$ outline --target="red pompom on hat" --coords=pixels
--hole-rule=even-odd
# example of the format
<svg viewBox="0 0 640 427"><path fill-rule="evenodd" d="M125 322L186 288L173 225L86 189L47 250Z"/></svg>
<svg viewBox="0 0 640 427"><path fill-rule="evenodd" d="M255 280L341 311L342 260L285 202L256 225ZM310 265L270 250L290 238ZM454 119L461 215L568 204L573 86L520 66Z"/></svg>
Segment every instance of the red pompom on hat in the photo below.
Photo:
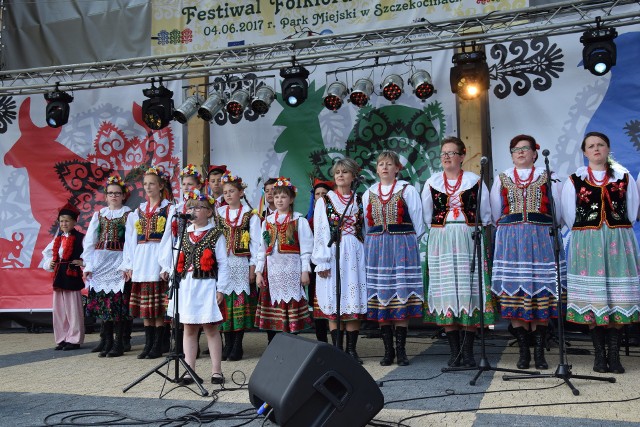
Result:
<svg viewBox="0 0 640 427"><path fill-rule="evenodd" d="M73 218L74 221L77 221L78 217L79 217L80 213L79 209L69 203L68 203L58 210L58 218L63 215L67 215Z"/></svg>
<svg viewBox="0 0 640 427"><path fill-rule="evenodd" d="M221 164L223 165L210 165L208 169L208 175L209 175L213 172L218 172L222 174L224 174L227 170L227 165Z"/></svg>

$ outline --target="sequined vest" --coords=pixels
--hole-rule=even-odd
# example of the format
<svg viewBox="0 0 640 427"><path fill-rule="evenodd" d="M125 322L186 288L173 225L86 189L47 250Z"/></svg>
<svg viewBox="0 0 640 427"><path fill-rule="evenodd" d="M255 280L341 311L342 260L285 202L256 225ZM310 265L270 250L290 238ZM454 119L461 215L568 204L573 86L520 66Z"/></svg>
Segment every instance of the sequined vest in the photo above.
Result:
<svg viewBox="0 0 640 427"><path fill-rule="evenodd" d="M410 216L408 207L403 197L407 184L405 184L401 191L394 193L386 203L383 203L380 196L370 191L367 218L369 227L367 235L378 235L382 234L386 231L390 234L415 234L415 230Z"/></svg>
<svg viewBox="0 0 640 427"><path fill-rule="evenodd" d="M99 222L98 229L98 241L94 248L99 250L122 251L125 240L125 227L127 218L130 212L125 212L121 217L110 219L99 215L98 218Z"/></svg>
<svg viewBox="0 0 640 427"><path fill-rule="evenodd" d="M138 208L139 219L135 222L139 225L136 225L137 240L138 244L141 244L149 242L160 242L162 238L167 222L168 213L170 204L158 209L148 220L141 208Z"/></svg>
<svg viewBox="0 0 640 427"><path fill-rule="evenodd" d="M191 268L193 279L217 279L218 273L218 266L215 254L215 247L218 240L222 233L219 228L212 228L207 231L206 235L195 243L188 237L184 239L180 256L178 262L177 270L184 278Z"/></svg>
<svg viewBox="0 0 640 427"><path fill-rule="evenodd" d="M502 203L501 210L502 214L496 223L499 225L505 225L522 223L526 222L543 225L552 225L551 206L548 197L547 172L545 170L536 180L530 183L526 190L526 195L506 174L502 173L498 176L501 182L501 199Z"/></svg>
<svg viewBox="0 0 640 427"><path fill-rule="evenodd" d="M221 222L223 225L222 229L227 243L227 253L232 253L236 256L243 257L248 257L251 255L250 250L250 221L253 215L253 213L249 211L244 213L238 226L234 227L230 225L223 219Z"/></svg>
<svg viewBox="0 0 640 427"><path fill-rule="evenodd" d="M585 229L600 229L604 221L609 228L630 228L631 224L628 218L626 195L629 179L626 173L622 179L615 182L611 182L603 186L596 186L581 178L578 175L574 174L570 176L576 190L576 215L572 230Z"/></svg>
<svg viewBox="0 0 640 427"><path fill-rule="evenodd" d="M449 205L450 196L437 190L432 187L430 187L433 204L432 227L442 227L446 224L448 213L451 208ZM474 186L464 191L460 192L459 196L461 204L461 212L467 225L472 226L476 224L477 195L479 187L479 180Z"/></svg>
<svg viewBox="0 0 640 427"><path fill-rule="evenodd" d="M357 205L356 221L351 228L351 232L348 234L353 234L359 241L364 242L363 225L364 218L363 213L362 197L358 194L356 194L355 201L356 207ZM331 235L334 235L342 213L338 211L329 197L326 195L323 196L326 209L326 214L328 221ZM346 226L342 228L345 230Z"/></svg>
<svg viewBox="0 0 640 427"><path fill-rule="evenodd" d="M266 254L271 256L277 241L277 248L279 253L300 254L300 245L298 235L298 220L292 220L287 223L286 226L280 225L280 227L267 221L266 225L266 229L263 233L263 238L267 245Z"/></svg>

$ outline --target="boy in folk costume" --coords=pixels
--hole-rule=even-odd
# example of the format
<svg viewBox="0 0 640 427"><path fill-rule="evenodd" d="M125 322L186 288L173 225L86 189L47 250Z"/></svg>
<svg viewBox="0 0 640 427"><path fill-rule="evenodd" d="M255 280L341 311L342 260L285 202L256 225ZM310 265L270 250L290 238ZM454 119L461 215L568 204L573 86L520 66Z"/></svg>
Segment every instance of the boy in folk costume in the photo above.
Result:
<svg viewBox="0 0 640 427"><path fill-rule="evenodd" d="M227 170L227 165L210 165L208 171L208 187L209 195L216 200L216 209L226 205L223 195L222 180L221 182L222 177Z"/></svg>
<svg viewBox="0 0 640 427"><path fill-rule="evenodd" d="M78 209L70 204L67 204L58 211L59 230L55 238L44 250L42 268L53 273L53 326L56 345L55 350L61 350L65 351L79 349L84 340L84 321L81 291L84 287L81 268L83 264L81 257L83 250L82 242L85 235L74 228L80 213Z"/></svg>

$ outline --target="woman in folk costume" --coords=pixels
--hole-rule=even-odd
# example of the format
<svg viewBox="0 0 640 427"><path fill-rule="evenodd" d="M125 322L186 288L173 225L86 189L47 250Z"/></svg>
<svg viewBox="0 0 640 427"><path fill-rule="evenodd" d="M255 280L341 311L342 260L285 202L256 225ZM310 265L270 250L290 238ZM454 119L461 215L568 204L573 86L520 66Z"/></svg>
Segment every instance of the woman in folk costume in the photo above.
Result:
<svg viewBox="0 0 640 427"><path fill-rule="evenodd" d="M638 188L627 170L610 158L610 142L607 136L598 132L589 132L580 146L589 165L580 167L564 184L562 192L563 219L572 229L568 252L567 305L567 321L588 325L591 331L595 357L593 370L597 372L609 372L621 374L625 372L619 357L620 331L623 325L640 322L640 290L638 258L638 245L632 226L638 215L639 201Z"/></svg>
<svg viewBox="0 0 640 427"><path fill-rule="evenodd" d="M53 328L56 345L55 350L62 350L66 351L79 349L84 340L84 321L81 291L84 287L81 268L83 261L81 257L83 250L82 241L86 235L75 229L76 222L81 212L72 204L67 204L58 211L59 230L52 242L43 251L42 269L53 272Z"/></svg>
<svg viewBox="0 0 640 427"><path fill-rule="evenodd" d="M169 186L169 176L161 167L148 167L144 166L143 183L146 199L140 206L129 214L126 225L126 237L122 263L118 269L124 271L133 282L129 307L131 316L143 319L145 334L145 345L143 350L137 357L141 359L148 358L153 359L161 356L164 331L165 298L168 287L167 281L161 279L162 266L159 260L159 255L163 246L167 245L171 246L172 240L170 223L174 214L174 207L169 201L171 194Z"/></svg>
<svg viewBox="0 0 640 427"><path fill-rule="evenodd" d="M102 320L100 342L91 352L99 352L99 357L119 357L125 352L123 337L125 326L130 321L129 304L131 284L126 282L124 273L116 268L122 263L127 218L131 209L123 204L128 194L128 188L118 174L114 174L107 179L104 190L108 206L94 213L90 222L84 241L84 251L82 257L85 264L83 276L89 289L86 310L86 315Z"/></svg>
<svg viewBox="0 0 640 427"><path fill-rule="evenodd" d="M319 311L314 313L315 317L323 317L329 319L329 328L334 346L341 336L346 330L346 352L362 364L356 350L361 320L365 318L367 310L367 293L364 250L363 221L364 217L361 196L353 195L352 184L361 169L353 159L345 158L336 161L332 169L335 183L335 190L329 191L327 195L319 199L314 210L314 248L311 261L316 265L316 292ZM335 233L340 233L340 270L336 270L336 244L328 245ZM341 290L340 313L337 312L336 282L339 274ZM339 219L346 212L340 230L337 230ZM338 316L340 316L341 327L338 331Z"/></svg>
<svg viewBox="0 0 640 427"><path fill-rule="evenodd" d="M402 167L399 157L394 151L384 151L377 157L377 171L380 181L369 188L363 195L363 202L366 219L365 253L368 294L368 320L376 321L380 324L385 353L380 365L389 366L397 355L397 365L404 366L409 364L405 348L409 319L422 317L422 308L424 296L422 276L418 246L418 239L422 234L424 229L420 197L416 189L406 181L398 180L397 176ZM393 345L394 327L395 331L395 351Z"/></svg>
<svg viewBox="0 0 640 427"><path fill-rule="evenodd" d="M219 220L227 243L227 251L229 270L229 279L224 285L219 287L219 291L225 295L227 318L220 328L225 338L225 344L222 353L222 360L238 361L243 357L243 349L242 344L245 330L251 330L254 326L257 298L257 292L255 286L256 275L255 270L256 258L261 238L261 229L260 218L250 206L245 206L241 203L242 199L246 199L244 192L246 186L240 177L232 175L228 170L222 177L223 196L227 205L218 209Z"/></svg>
<svg viewBox="0 0 640 427"><path fill-rule="evenodd" d="M274 185L273 195L276 211L267 217L262 225L262 236L256 264L256 284L263 288L266 284L262 275L268 262L268 293L270 300L256 315L256 324L268 331L269 343L277 331L288 332L296 332L310 327L309 307L303 287L309 285L310 261L313 245L313 235L306 219L302 214L292 211L297 189L288 178L280 177Z"/></svg>
<svg viewBox="0 0 640 427"><path fill-rule="evenodd" d="M475 268L483 271L482 294L479 288L477 274L472 274L471 266L474 261L474 237L478 192L482 191L480 206L480 226L491 224L491 212L488 190L477 174L462 169L467 147L458 137L447 137L441 143L441 161L443 168L442 174L433 174L426 182L422 194L424 220L430 229L428 240L427 261L429 276L426 305L423 320L428 323L434 323L444 328L450 347L449 366L459 366L472 367L476 366L473 353L474 338L482 316L486 326L494 323L495 309L491 296L487 254L485 250L475 256ZM480 313L480 298L483 298L484 313ZM482 248L486 247L486 236L482 233Z"/></svg>
<svg viewBox="0 0 640 427"><path fill-rule="evenodd" d="M552 222L551 202L548 195L550 189L555 202L557 220L561 218L560 185L553 173L551 189L548 188L547 173L543 168L537 169L533 163L537 160L539 147L534 138L528 135L518 135L510 141L510 150L514 166L496 176L491 192L492 216L497 226L494 255L492 291L500 300L502 318L510 319L510 329L517 339L519 347L518 369L528 369L530 364L529 334L535 337L534 358L536 369L547 369L548 365L545 358L546 332L549 320L558 316L557 307L556 271L553 238L550 233ZM560 256L561 284L566 288L566 264L562 250Z"/></svg>

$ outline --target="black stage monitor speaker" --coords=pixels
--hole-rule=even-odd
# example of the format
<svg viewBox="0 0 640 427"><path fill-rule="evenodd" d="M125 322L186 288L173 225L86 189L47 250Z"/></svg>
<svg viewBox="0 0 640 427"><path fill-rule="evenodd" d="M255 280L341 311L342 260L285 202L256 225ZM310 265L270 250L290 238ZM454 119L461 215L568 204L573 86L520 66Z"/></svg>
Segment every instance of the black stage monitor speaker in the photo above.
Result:
<svg viewBox="0 0 640 427"><path fill-rule="evenodd" d="M275 337L258 362L249 382L248 389L251 403L257 408L266 407L265 414L272 409L269 419L281 426L298 427L327 427L346 426L350 427L365 426L384 406L384 398L378 386L368 372L349 355L326 343L310 340L286 333L279 333Z"/></svg>

